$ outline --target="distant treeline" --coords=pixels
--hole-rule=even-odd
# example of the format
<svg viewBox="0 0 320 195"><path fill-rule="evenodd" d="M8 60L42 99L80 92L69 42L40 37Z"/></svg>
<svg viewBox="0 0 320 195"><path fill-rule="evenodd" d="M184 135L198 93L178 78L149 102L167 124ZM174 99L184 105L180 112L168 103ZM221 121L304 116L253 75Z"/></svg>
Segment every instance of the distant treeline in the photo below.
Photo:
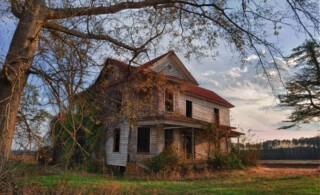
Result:
<svg viewBox="0 0 320 195"><path fill-rule="evenodd" d="M263 160L271 160L275 159L282 160L319 160L320 158L320 136L315 136L317 137L308 138L304 138L288 140L270 140L257 144L256 147L260 149L260 159Z"/></svg>

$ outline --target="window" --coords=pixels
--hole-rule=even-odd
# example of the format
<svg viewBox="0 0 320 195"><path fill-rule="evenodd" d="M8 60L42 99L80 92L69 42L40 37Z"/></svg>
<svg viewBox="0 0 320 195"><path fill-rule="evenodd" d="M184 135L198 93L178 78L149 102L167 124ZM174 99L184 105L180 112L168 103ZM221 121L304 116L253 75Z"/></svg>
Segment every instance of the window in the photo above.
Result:
<svg viewBox="0 0 320 195"><path fill-rule="evenodd" d="M192 118L192 101L186 100L186 116Z"/></svg>
<svg viewBox="0 0 320 195"><path fill-rule="evenodd" d="M119 91L115 91L113 95L114 95L113 101L114 103L114 108L117 113L121 111L122 105L122 93Z"/></svg>
<svg viewBox="0 0 320 195"><path fill-rule="evenodd" d="M173 68L171 64L169 63L165 65L168 70L171 71Z"/></svg>
<svg viewBox="0 0 320 195"><path fill-rule="evenodd" d="M173 130L171 129L165 129L165 147L166 147L170 146L173 142Z"/></svg>
<svg viewBox="0 0 320 195"><path fill-rule="evenodd" d="M137 152L140 153L149 153L150 151L150 128L143 127L139 127L138 129L137 146Z"/></svg>
<svg viewBox="0 0 320 195"><path fill-rule="evenodd" d="M214 109L214 118L215 124L220 125L219 109L215 108Z"/></svg>
<svg viewBox="0 0 320 195"><path fill-rule="evenodd" d="M120 129L118 128L116 129L114 129L114 143L113 152L119 152L120 150Z"/></svg>
<svg viewBox="0 0 320 195"><path fill-rule="evenodd" d="M165 94L165 111L169 112L173 112L173 103L174 99L173 92L170 91L166 89Z"/></svg>

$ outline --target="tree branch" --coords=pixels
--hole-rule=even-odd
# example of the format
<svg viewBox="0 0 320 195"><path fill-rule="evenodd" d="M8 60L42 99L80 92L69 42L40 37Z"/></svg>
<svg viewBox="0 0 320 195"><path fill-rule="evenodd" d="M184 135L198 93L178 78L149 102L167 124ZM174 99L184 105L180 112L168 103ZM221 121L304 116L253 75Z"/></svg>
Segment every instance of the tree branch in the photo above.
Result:
<svg viewBox="0 0 320 195"><path fill-rule="evenodd" d="M124 2L109 6L92 7L70 8L66 8L54 9L48 8L47 13L47 19L59 19L83 16L99 15L104 14L113 14L124 10L131 9L136 9L154 6L171 3L175 1L169 0L144 0L146 1L134 2Z"/></svg>
<svg viewBox="0 0 320 195"><path fill-rule="evenodd" d="M11 8L11 10L14 16L17 16L15 17L20 18L22 15L22 7L23 6L19 5L19 1L17 0L10 0Z"/></svg>
<svg viewBox="0 0 320 195"><path fill-rule="evenodd" d="M100 35L84 33L76 30L69 29L65 27L52 22L46 22L44 26L46 28L50 30L58 31L71 35L81 38L88 39L103 40L108 41L116 45L129 50L134 51L136 51L140 48L136 48L123 43L107 35Z"/></svg>

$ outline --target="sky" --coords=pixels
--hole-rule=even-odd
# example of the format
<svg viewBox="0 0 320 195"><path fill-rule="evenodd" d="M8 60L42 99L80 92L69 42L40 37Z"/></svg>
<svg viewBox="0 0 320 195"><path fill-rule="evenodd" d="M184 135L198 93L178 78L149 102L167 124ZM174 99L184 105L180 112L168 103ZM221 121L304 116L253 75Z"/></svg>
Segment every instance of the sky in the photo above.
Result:
<svg viewBox="0 0 320 195"><path fill-rule="evenodd" d="M289 139L305 137L311 137L320 135L320 121L310 124L304 124L299 127L286 130L278 130L284 123L281 122L286 120L290 113L289 109L280 108L276 97L271 88L267 83L264 75L256 72L255 66L257 61L257 56L253 55L249 55L246 60L248 63L241 65L241 58L235 53L230 51L229 48L222 45L220 49L220 55L214 59L210 58L205 58L199 61L183 59L183 55L178 55L179 57L197 80L201 86L215 92L233 104L236 108L231 108L231 126L236 127L237 131L244 132L248 135L248 129L254 141L258 142L267 140L280 139ZM289 54L292 48L296 47L305 39L297 37L293 34L286 34L284 38L280 37L285 53ZM283 92L279 85L275 92Z"/></svg>
<svg viewBox="0 0 320 195"><path fill-rule="evenodd" d="M203 58L199 61L193 59L189 60L184 58L183 54L177 53L178 56L197 80L201 87L214 91L232 103L236 107L231 109L231 125L237 128L237 130L246 132L250 129L254 136L255 141L260 141L276 139L288 139L306 137L310 137L320 135L320 123L306 124L300 126L300 128L295 128L287 130L277 130L281 125L283 120L285 120L290 112L290 110L283 110L277 106L277 100L271 90L270 86L266 85L264 76L256 72L255 65L257 58L255 55L249 55L246 59L248 63L244 65L240 63L241 59L238 54L233 52L222 44L217 48L219 55L214 58ZM304 41L305 37L301 34L297 34L286 29L281 29L279 35L274 38L286 54L289 54L291 49L297 46ZM10 20L5 23L0 21L0 61L3 61L11 39L15 25ZM166 53L166 50L161 53Z"/></svg>

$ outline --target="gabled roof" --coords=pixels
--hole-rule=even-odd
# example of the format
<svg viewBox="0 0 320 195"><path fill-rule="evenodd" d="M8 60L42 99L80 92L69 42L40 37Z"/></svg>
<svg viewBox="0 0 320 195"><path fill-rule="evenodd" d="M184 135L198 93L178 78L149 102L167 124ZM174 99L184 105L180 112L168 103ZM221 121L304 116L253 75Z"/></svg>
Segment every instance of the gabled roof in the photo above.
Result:
<svg viewBox="0 0 320 195"><path fill-rule="evenodd" d="M189 82L195 85L199 85L195 78L192 75L188 70L186 67L180 60L172 50L170 50L170 51L146 63L139 66L139 69L149 69L151 70L156 66L162 61L163 61L167 58L170 58L168 59L171 63L172 61L174 65L177 69L180 74L183 75L185 81ZM169 76L170 78L170 74L165 76Z"/></svg>
<svg viewBox="0 0 320 195"><path fill-rule="evenodd" d="M169 55L173 53L174 53L171 49L170 51L156 58L154 58L154 59L147 62L139 66L139 68L149 68L157 62L163 58L164 58Z"/></svg>
<svg viewBox="0 0 320 195"><path fill-rule="evenodd" d="M187 93L191 95L194 95L202 97L208 100L210 100L214 102L230 108L236 107L229 102L214 92L197 86L195 87L191 87L187 89L186 90Z"/></svg>
<svg viewBox="0 0 320 195"><path fill-rule="evenodd" d="M115 59L109 58L108 57L107 62L118 67L119 71L120 71L125 74L129 73L129 69L136 69L136 67L132 66L130 66L127 64L121 61Z"/></svg>
<svg viewBox="0 0 320 195"><path fill-rule="evenodd" d="M195 80L192 76L190 72L188 71L174 53L173 51L170 51L150 61L143 64L138 67L130 66L127 64L118 60L110 58L106 59L105 66L98 77L93 85L93 86L107 75L107 64L111 64L117 67L120 72L124 75L128 75L131 71L135 73L133 74L139 74L139 71L147 69L151 73L157 73L150 69L154 64L171 55L179 61L178 63L181 63L179 66L182 66L188 74L190 74L193 79ZM197 86L197 82L195 85L195 83L192 79L188 80L183 79L169 75L166 75L166 79L181 83L186 85L187 87L185 91L189 95L198 97L203 98L208 101L210 101L229 108L233 108L235 106L214 92ZM124 80L120 80L116 83L122 82Z"/></svg>

